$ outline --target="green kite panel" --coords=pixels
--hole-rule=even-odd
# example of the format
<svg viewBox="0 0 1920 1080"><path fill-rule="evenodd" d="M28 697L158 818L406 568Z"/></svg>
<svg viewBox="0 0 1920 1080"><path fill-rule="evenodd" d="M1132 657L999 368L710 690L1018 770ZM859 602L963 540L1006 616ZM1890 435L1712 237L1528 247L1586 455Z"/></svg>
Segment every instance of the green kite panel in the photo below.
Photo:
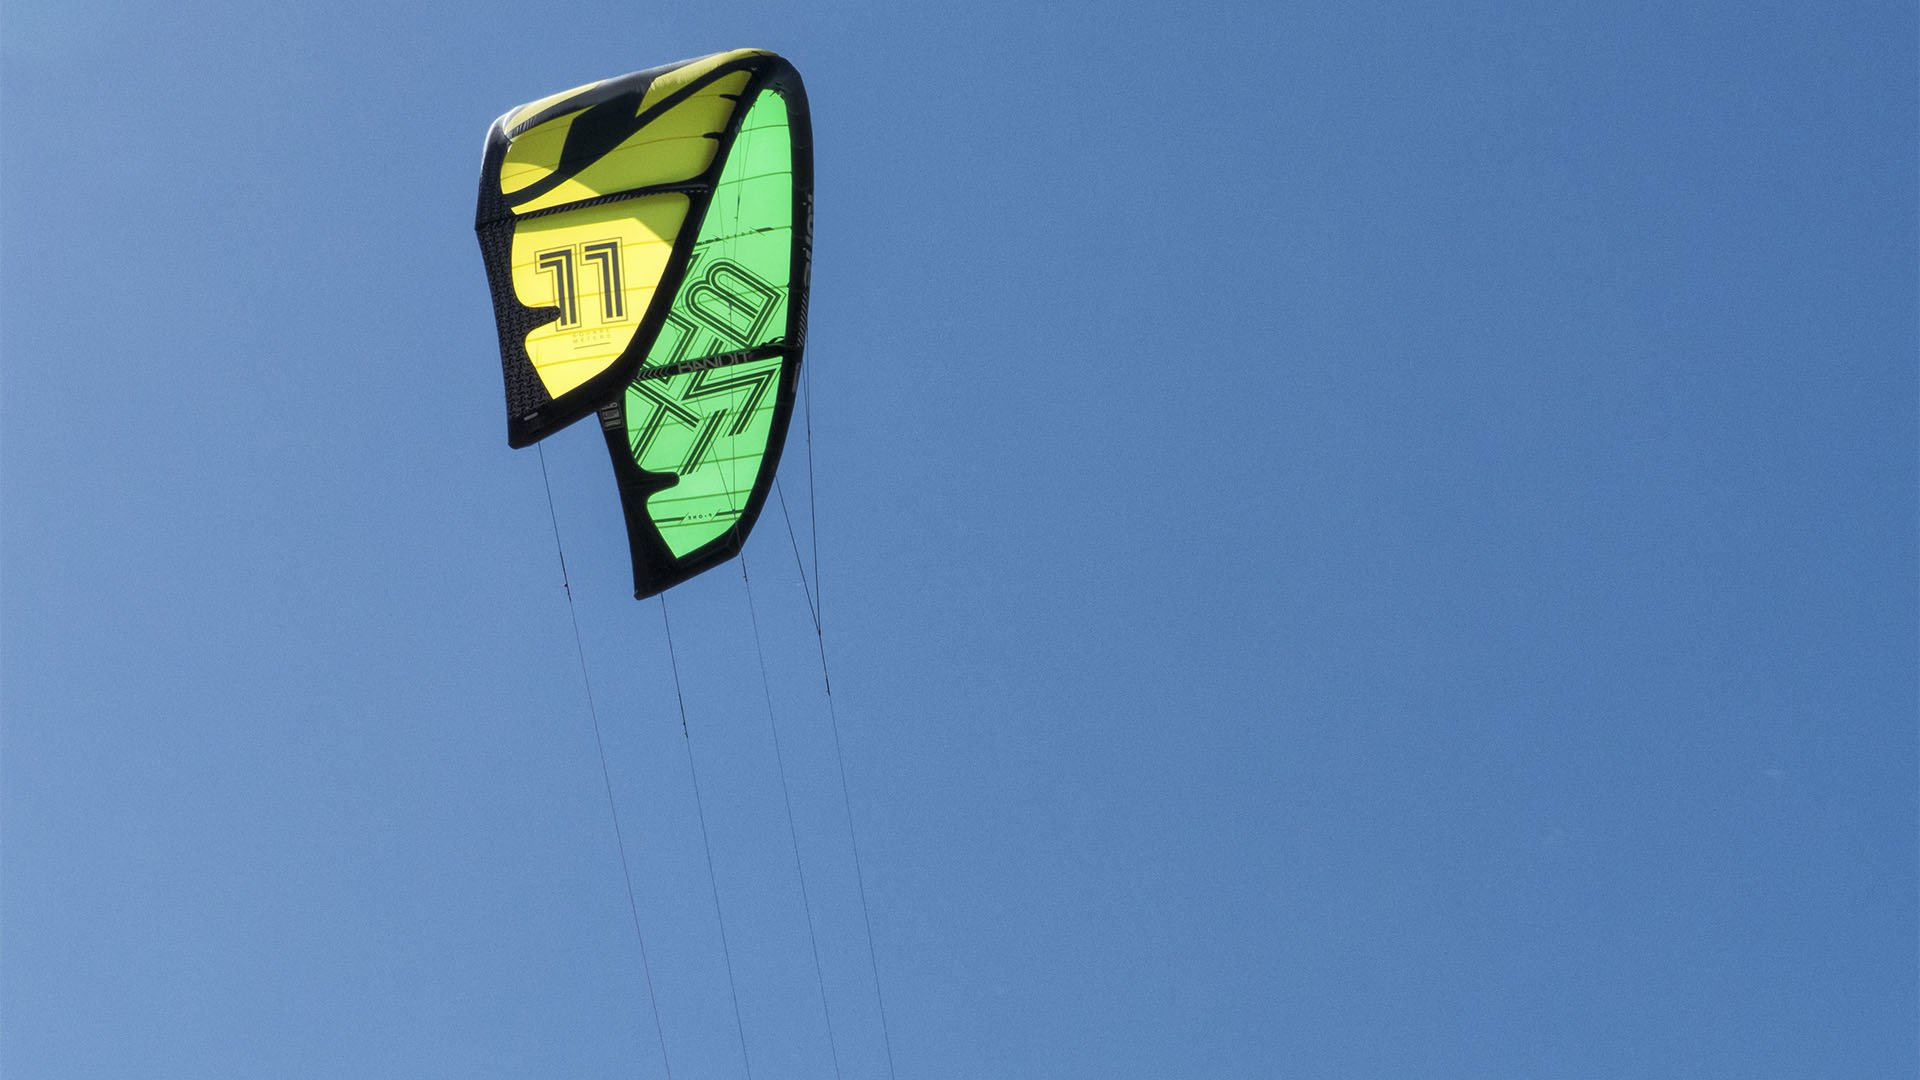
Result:
<svg viewBox="0 0 1920 1080"><path fill-rule="evenodd" d="M620 488L632 550L636 596L648 596L737 554L770 489L790 419L803 342L810 230L810 166L805 105L795 84L768 83L752 92L689 259L685 275L646 360L620 397L601 410L602 424Z"/></svg>

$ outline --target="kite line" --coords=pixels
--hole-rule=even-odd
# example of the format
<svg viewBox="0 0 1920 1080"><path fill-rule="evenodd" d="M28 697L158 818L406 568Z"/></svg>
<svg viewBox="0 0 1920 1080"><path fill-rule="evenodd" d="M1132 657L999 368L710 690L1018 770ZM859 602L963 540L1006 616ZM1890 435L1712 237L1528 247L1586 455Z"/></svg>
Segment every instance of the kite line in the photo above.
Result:
<svg viewBox="0 0 1920 1080"><path fill-rule="evenodd" d="M694 794L715 911L745 1074L751 1080L751 1068L737 988L718 891L710 840L690 736L665 595L663 591L658 597L667 639L668 649L682 726L684 746Z"/></svg>
<svg viewBox="0 0 1920 1080"><path fill-rule="evenodd" d="M597 750L632 920L638 944L663 1066L669 1080L672 1076L657 999L651 975L631 874L609 771L582 638L570 587L548 472L545 464L543 446L536 444L563 581L563 590L566 596Z"/></svg>
<svg viewBox="0 0 1920 1080"><path fill-rule="evenodd" d="M896 1076L868 900L841 740L824 639L821 600L823 592L819 569L818 517L816 507L812 441L810 368L801 372L804 427L806 439L808 484L808 509L814 572L811 587L808 583L807 568L798 547L784 495L776 477L775 488L787 526L799 576L807 596L815 630L844 815L846 819L873 985L890 1080Z"/></svg>

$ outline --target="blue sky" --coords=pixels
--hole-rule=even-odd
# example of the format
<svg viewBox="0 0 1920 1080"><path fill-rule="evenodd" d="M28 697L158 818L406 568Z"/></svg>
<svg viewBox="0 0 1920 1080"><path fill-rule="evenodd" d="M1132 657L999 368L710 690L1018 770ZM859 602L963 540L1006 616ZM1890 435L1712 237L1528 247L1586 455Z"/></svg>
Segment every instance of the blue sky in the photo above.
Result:
<svg viewBox="0 0 1920 1080"><path fill-rule="evenodd" d="M605 1077L675 1075L974 1077L1804 1077L1916 1073L1916 20L1911 4L672 5L7 3L0 25L0 1068L13 1077ZM667 595L689 726L683 740L659 605L632 601L613 479L590 424L556 435L540 454L506 448L491 305L470 225L483 134L505 108L590 80L740 45L780 50L808 80L819 182L809 353L813 502L798 441L781 475L810 575L815 528L834 714L777 505L747 545L753 600L733 563ZM553 538L558 523L648 957L643 972Z"/></svg>

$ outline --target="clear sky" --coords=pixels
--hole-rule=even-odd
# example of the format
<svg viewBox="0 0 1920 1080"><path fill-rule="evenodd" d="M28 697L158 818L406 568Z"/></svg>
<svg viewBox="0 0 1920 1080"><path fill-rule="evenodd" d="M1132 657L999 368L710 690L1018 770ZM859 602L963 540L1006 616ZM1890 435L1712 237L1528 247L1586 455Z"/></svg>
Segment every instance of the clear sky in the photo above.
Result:
<svg viewBox="0 0 1920 1080"><path fill-rule="evenodd" d="M1914 1077L1916 1060L1916 15L1912 3L657 4L302 4L5 0L0 39L0 1067L12 1077L688 1077L1113 1078ZM537 451L506 448L496 333L471 221L484 131L506 108L591 80L742 45L779 50L806 76L817 136L817 221L809 352L813 468L796 440L781 477L796 541L773 506L746 549L754 604L734 562L667 594L688 722L683 738L659 604L632 601L617 496L593 425L566 430ZM815 539L846 799L793 549L812 576ZM554 544L559 525L594 699L591 715ZM634 874L628 910L607 786Z"/></svg>

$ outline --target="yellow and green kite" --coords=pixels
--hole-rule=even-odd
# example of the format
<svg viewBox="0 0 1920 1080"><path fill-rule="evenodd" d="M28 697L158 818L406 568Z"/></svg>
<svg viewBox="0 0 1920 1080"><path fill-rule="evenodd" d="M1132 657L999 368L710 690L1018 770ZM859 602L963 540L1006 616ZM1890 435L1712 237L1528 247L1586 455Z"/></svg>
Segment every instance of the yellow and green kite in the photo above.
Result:
<svg viewBox="0 0 1920 1080"><path fill-rule="evenodd" d="M512 109L493 124L487 140L475 223L494 301L505 381L509 446L524 447L597 412L609 446L628 527L637 598L655 594L737 554L771 487L792 411L804 340L811 239L812 171L810 126L803 84L790 64L768 51L739 49L597 82Z"/></svg>

